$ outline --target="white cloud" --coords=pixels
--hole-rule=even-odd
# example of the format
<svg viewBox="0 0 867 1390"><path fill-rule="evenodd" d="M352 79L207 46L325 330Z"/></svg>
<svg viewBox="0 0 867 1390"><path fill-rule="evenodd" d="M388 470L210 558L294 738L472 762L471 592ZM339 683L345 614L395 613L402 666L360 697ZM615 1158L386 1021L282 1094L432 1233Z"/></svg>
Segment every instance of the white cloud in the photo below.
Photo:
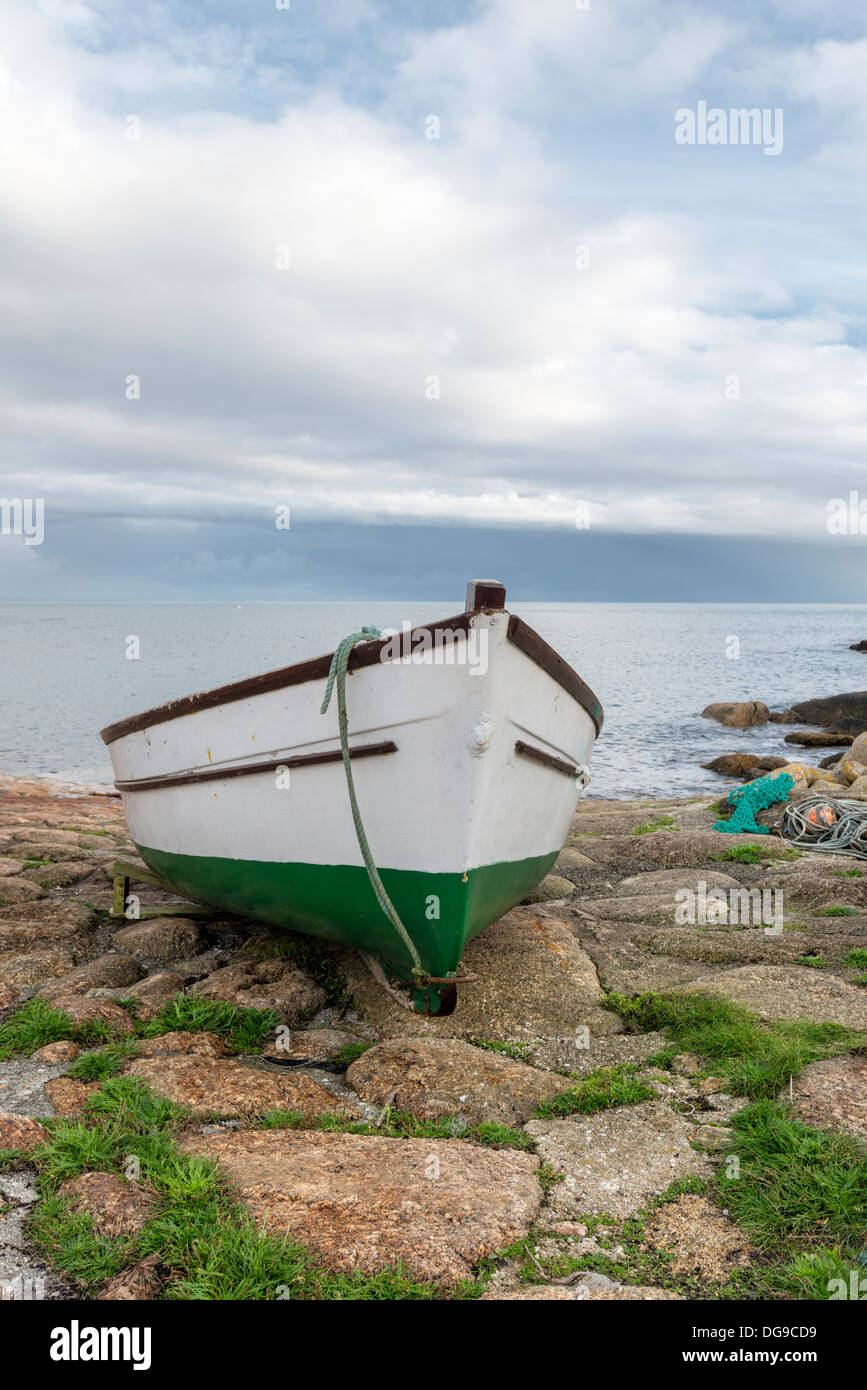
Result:
<svg viewBox="0 0 867 1390"><path fill-rule="evenodd" d="M826 498L865 477L867 352L846 342L860 311L846 293L809 297L787 272L800 215L810 227L810 197L793 169L754 150L680 151L669 136L648 150L680 197L652 200L616 182L601 188L565 147L555 109L572 121L584 111L598 147L607 101L616 120L670 120L685 91L734 66L744 30L723 18L636 0L582 10L501 0L461 26L412 38L379 110L363 109L325 81L270 119L218 107L219 74L232 63L233 37L223 25L195 35L166 27L115 51L78 43L79 28L105 35L106 13L13 0L2 21L6 66L0 73L1 214L0 341L5 360L0 416L8 440L1 490L12 496L37 485L50 510L178 521L265 516L276 502L291 502L294 516L573 526L575 501L590 501L598 528L812 535ZM861 42L779 50L778 78L800 102L855 103ZM424 114L442 108L442 141L424 139ZM123 384L132 373L141 379L141 399L126 400ZM123 116L140 115L141 139L127 140ZM357 5L349 33L373 21L369 9ZM255 52L242 44L238 62L255 74ZM184 95L186 110L162 105L168 90ZM721 208L715 171L736 200ZM589 267L576 268L577 246L589 247ZM276 268L279 247L289 247L290 269Z"/></svg>

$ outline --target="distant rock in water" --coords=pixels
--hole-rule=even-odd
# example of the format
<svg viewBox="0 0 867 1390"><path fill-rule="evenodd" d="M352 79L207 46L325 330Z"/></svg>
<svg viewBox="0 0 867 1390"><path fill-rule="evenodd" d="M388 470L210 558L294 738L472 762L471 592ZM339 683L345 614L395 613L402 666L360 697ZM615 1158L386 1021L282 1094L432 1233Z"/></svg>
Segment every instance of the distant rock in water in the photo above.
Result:
<svg viewBox="0 0 867 1390"><path fill-rule="evenodd" d="M740 778L746 782L766 773L787 765L786 758L771 756L760 756L739 752L719 756L702 765L705 769L713 771L725 776Z"/></svg>
<svg viewBox="0 0 867 1390"><path fill-rule="evenodd" d="M849 648L851 650L861 652L867 652L867 639L864 639L859 642L851 644Z"/></svg>
<svg viewBox="0 0 867 1390"><path fill-rule="evenodd" d="M784 742L807 748L823 748L848 747L853 741L854 735L850 733L841 733L834 730L824 730L820 731L802 731L785 736Z"/></svg>
<svg viewBox="0 0 867 1390"><path fill-rule="evenodd" d="M799 702L781 714L770 716L772 722L809 724L822 727L832 732L856 735L867 729L867 691L846 693Z"/></svg>
<svg viewBox="0 0 867 1390"><path fill-rule="evenodd" d="M766 705L758 700L748 702L719 702L708 705L702 712L701 717L713 719L727 727L742 728L760 725L769 721L769 711Z"/></svg>

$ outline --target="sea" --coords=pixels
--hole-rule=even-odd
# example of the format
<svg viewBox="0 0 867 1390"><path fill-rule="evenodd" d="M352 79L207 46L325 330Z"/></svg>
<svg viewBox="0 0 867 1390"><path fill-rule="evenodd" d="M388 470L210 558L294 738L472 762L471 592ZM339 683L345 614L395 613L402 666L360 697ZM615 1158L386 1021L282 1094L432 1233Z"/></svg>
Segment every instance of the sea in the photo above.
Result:
<svg viewBox="0 0 867 1390"><path fill-rule="evenodd" d="M510 603L581 675L599 697L605 712L604 728L594 750L588 796L624 799L700 795L728 785L700 765L725 751L798 755L782 741L791 728L774 724L734 731L701 717L701 710L713 701L758 699L779 710L802 699L867 688L867 655L849 650L849 644L867 637L867 605L745 605L683 603ZM98 730L112 722L163 701L330 651L342 637L365 625L401 629L405 622L426 625L460 610L453 601L424 603L356 602L0 604L0 772L109 785L112 769Z"/></svg>

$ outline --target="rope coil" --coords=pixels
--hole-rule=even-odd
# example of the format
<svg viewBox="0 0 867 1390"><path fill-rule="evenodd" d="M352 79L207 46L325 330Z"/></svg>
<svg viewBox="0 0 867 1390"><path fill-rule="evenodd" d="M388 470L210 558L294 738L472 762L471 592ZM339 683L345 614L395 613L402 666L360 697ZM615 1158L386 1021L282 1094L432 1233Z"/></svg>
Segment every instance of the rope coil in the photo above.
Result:
<svg viewBox="0 0 867 1390"><path fill-rule="evenodd" d="M412 977L420 988L427 980L418 951L389 898L378 871L368 842L356 796L350 757L347 708L346 703L346 677L349 658L357 643L378 639L383 635L376 626L365 626L359 631L344 638L335 650L327 680L325 693L320 712L326 714L336 683L341 751L357 840L374 894L383 912L393 925L413 961Z"/></svg>
<svg viewBox="0 0 867 1390"><path fill-rule="evenodd" d="M815 793L785 808L780 825L780 835L790 843L814 850L858 858L867 859L867 803L846 798L831 798ZM809 819L809 812L828 806L836 817L831 825L823 825L817 816L814 821Z"/></svg>

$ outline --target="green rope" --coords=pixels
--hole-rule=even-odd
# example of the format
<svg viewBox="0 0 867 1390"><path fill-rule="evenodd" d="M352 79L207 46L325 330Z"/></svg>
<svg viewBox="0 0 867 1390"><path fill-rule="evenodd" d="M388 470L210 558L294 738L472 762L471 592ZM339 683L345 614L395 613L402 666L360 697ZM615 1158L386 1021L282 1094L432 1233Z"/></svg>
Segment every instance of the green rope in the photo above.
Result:
<svg viewBox="0 0 867 1390"><path fill-rule="evenodd" d="M329 706L335 682L337 686L339 728L342 757L357 839L373 891L382 910L392 923L408 951L413 962L412 975L420 987L426 977L418 951L389 898L376 867L364 828L355 790L350 758L346 696L346 672L351 651L359 642L377 639L383 635L376 626L367 626L342 640L334 654L328 676L325 693L320 712L325 715Z"/></svg>

